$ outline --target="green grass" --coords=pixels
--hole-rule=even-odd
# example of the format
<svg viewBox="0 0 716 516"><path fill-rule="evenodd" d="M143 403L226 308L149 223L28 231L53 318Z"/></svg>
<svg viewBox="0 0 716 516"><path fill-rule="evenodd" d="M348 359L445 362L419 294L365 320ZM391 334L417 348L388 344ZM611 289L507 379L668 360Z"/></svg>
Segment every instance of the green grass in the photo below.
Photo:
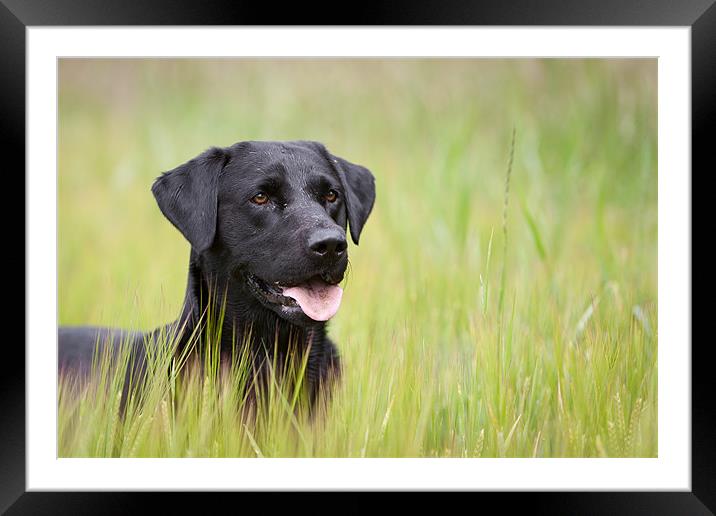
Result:
<svg viewBox="0 0 716 516"><path fill-rule="evenodd" d="M657 261L656 60L447 60L231 60L61 61L60 68L58 263L60 324L110 325L148 330L175 319L184 295L189 245L161 214L148 190L154 178L211 146L246 140L316 139L334 153L371 168L377 180L377 202L358 245L350 248L351 265L342 306L328 328L343 357L344 377L326 413L311 423L280 380L273 383L260 413L247 418L241 406L242 375L212 371L186 374L155 375L142 396L129 402L126 418L117 417L119 379L101 367L94 382L81 394L70 381L59 385L59 456L466 457L528 457L657 456ZM506 206L505 190L513 127L517 131ZM169 341L156 361L171 365Z"/></svg>

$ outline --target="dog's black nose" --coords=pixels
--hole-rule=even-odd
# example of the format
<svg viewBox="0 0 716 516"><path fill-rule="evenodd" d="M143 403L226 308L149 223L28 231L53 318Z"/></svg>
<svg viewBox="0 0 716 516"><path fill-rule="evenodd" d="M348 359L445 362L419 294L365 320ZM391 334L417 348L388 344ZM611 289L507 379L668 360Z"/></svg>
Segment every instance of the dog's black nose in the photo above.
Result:
<svg viewBox="0 0 716 516"><path fill-rule="evenodd" d="M326 259L337 258L341 256L347 248L347 244L345 236L340 230L331 228L323 228L314 231L308 238L308 247L310 251L314 256Z"/></svg>

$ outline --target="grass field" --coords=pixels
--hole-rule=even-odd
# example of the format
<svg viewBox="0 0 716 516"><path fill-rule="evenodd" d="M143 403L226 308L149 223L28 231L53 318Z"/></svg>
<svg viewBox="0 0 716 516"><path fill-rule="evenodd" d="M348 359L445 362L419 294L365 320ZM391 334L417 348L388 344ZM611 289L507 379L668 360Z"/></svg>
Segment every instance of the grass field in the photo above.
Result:
<svg viewBox="0 0 716 516"><path fill-rule="evenodd" d="M151 329L176 318L184 295L189 245L161 214L149 190L154 178L208 148L246 140L312 139L322 141L333 153L370 168L377 180L377 202L358 245L349 247L351 265L341 309L328 328L343 357L345 375L327 413L314 423L295 415L281 395L272 399L269 413L252 425L243 425L231 382L189 375L173 384L158 380L152 394L119 419L116 379L100 378L79 396L64 382L59 389L59 456L572 457L613 456L655 457L657 453L657 60L358 60L354 61L208 60L63 60L60 64L58 263L60 325L89 324ZM506 180L513 127L517 135L506 207Z"/></svg>

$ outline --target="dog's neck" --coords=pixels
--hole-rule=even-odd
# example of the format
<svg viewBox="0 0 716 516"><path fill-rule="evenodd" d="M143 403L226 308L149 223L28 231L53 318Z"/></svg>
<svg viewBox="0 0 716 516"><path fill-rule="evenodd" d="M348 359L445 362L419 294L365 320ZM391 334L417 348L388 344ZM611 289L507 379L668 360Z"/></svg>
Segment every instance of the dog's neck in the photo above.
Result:
<svg viewBox="0 0 716 516"><path fill-rule="evenodd" d="M237 343L250 345L252 349L261 349L286 351L290 345L304 347L309 341L314 342L325 339L325 325L321 323L309 328L301 327L284 320L272 311L259 304L248 290L244 282L228 271L214 270L208 262L192 249L190 256L186 291L181 315L178 321L180 327L184 324L183 336L191 335L198 326L202 330L207 317L218 316L223 310L221 336L221 352L230 352ZM263 342L266 336L272 336L272 342Z"/></svg>

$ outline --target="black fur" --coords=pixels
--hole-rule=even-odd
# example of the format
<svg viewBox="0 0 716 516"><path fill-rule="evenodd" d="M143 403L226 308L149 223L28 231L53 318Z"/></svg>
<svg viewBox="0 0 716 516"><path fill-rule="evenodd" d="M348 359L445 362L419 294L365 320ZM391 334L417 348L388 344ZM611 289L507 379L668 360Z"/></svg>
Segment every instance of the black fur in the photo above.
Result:
<svg viewBox="0 0 716 516"><path fill-rule="evenodd" d="M297 307L275 305L252 289L249 278L258 278L267 284L293 285L318 275L329 283L339 283L347 267L346 227L356 245L375 200L374 178L368 169L334 156L318 142L294 141L290 142L241 142L227 148L212 148L184 164L161 175L151 188L161 211L191 244L186 292L181 313L175 322L147 334L129 333L124 330L84 327L59 329L59 370L83 374L88 372L97 338L113 337L115 342L128 337L137 349L134 369L143 370L145 348L152 345L158 331L181 332L179 352L202 320L210 299L220 292L225 306L221 343L222 353L230 354L237 337L250 330L251 338L248 343L257 374L265 373L266 363L277 352L280 358L310 348L307 369L307 377L312 405L327 380L340 374L340 363L336 347L326 334L326 323L312 320ZM262 205L251 201L258 192L264 192L270 200ZM328 252L316 252L316 240L328 243ZM325 196L330 189L337 193L337 199L330 203Z"/></svg>

